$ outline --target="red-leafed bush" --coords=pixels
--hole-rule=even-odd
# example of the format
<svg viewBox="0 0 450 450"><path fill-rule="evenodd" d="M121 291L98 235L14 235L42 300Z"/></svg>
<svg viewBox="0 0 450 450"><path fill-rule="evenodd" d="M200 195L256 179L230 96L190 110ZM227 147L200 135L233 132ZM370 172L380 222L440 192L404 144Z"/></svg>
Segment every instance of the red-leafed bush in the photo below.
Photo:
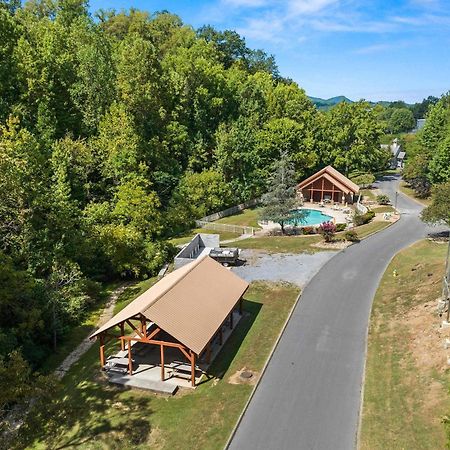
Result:
<svg viewBox="0 0 450 450"><path fill-rule="evenodd" d="M336 225L332 222L328 221L330 222L323 222L319 227L319 232L324 238L325 242L332 242L334 238L336 231Z"/></svg>

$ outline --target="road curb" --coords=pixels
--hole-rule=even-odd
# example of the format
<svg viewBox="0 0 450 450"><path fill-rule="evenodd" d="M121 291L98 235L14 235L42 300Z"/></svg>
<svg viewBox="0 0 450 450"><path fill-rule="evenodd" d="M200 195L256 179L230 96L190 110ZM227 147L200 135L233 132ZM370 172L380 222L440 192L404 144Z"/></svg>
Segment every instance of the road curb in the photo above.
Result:
<svg viewBox="0 0 450 450"><path fill-rule="evenodd" d="M241 412L235 425L224 447L224 450L228 449L244 416L253 397L263 377L267 367L270 362L277 347L295 309L300 300L302 294L308 282L301 290L295 301L283 326L271 350L270 354L265 363L261 371L260 377L254 386L252 391L242 411Z"/></svg>
<svg viewBox="0 0 450 450"><path fill-rule="evenodd" d="M267 367L271 361L274 353L289 322L298 304L305 289L309 283L314 277L312 277L303 287L296 300L271 350L270 354L265 363L261 371L261 374L241 412L233 429L224 447L224 450L228 449L239 427L246 412L263 377ZM396 221L391 223L383 229L374 232L364 237L362 240L364 240L371 236L381 232L398 222L402 218L400 213L400 218ZM337 252L328 262L335 256L345 249L344 249ZM359 436L359 426L358 428L357 437ZM364 363L364 372L365 370L365 361ZM355 243L352 243L353 246Z"/></svg>

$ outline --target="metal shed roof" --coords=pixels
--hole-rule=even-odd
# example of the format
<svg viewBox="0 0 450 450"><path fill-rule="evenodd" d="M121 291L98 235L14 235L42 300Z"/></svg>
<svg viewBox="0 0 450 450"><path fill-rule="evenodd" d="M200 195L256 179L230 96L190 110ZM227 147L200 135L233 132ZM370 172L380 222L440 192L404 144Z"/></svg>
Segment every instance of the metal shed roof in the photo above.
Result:
<svg viewBox="0 0 450 450"><path fill-rule="evenodd" d="M249 284L229 270L208 256L204 256L167 275L128 305L120 312L90 336L92 338L128 319L141 315L158 325L162 329L197 354L201 353L235 305L248 288Z"/></svg>

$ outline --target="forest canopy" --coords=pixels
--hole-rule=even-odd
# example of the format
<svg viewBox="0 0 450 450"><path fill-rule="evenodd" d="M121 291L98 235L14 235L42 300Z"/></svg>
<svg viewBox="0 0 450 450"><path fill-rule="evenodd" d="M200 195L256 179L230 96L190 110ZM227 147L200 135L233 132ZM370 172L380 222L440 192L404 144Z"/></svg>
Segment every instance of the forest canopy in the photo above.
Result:
<svg viewBox="0 0 450 450"><path fill-rule="evenodd" d="M391 156L378 143L384 129L371 105L364 102L338 105L327 112L319 112L297 84L280 76L274 57L259 49L250 49L243 38L233 30L218 31L208 25L196 30L166 11L150 13L133 9L127 12L99 11L92 17L84 0L31 0L21 6L18 0L0 3L0 357L20 347L28 360L37 366L67 328L78 321L98 294L99 283L118 277L142 277L154 274L173 252L165 240L176 232L190 227L194 219L242 201L262 196L281 153L289 156L297 181L330 163L345 174L374 172L385 168Z"/></svg>

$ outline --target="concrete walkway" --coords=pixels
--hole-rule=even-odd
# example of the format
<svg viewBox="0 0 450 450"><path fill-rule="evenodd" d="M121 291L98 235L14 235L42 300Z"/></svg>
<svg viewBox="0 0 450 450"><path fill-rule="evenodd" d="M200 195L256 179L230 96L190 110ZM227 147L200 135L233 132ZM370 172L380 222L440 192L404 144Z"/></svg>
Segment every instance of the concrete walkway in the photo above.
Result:
<svg viewBox="0 0 450 450"><path fill-rule="evenodd" d="M230 444L231 449L279 450L284 449L347 450L355 448L360 411L368 325L372 301L382 275L391 259L399 250L426 236L428 229L418 218L421 206L399 193L397 205L403 216L397 223L367 239L342 251L328 261L305 288L281 339ZM393 200L399 179L393 175L378 183L378 187Z"/></svg>
<svg viewBox="0 0 450 450"><path fill-rule="evenodd" d="M74 364L90 349L95 342L94 340L89 340L89 337L86 337L64 360L54 373L56 377L60 379L64 377L64 376L71 367ZM118 298L131 283L124 283L112 292L104 309L102 312L96 327L101 326L113 317L115 304Z"/></svg>

